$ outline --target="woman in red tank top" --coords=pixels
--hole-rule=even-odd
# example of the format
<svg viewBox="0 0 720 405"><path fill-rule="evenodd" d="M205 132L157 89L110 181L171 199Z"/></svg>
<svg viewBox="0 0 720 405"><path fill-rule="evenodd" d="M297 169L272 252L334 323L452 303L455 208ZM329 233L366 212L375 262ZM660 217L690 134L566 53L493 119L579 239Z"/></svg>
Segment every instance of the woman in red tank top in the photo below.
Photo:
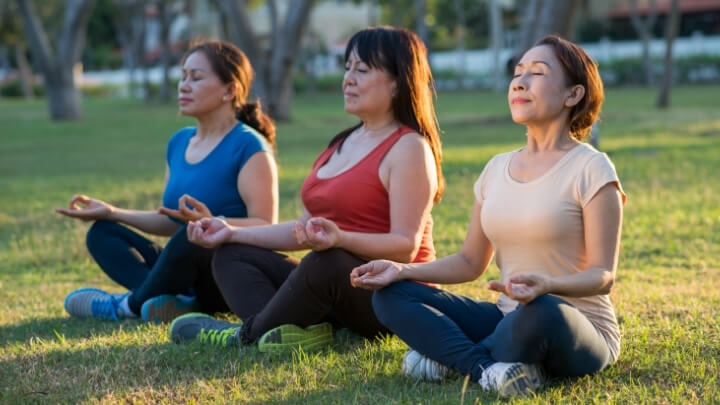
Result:
<svg viewBox="0 0 720 405"><path fill-rule="evenodd" d="M317 159L300 192L305 209L299 220L261 227L234 227L219 218L206 219L188 224L188 237L192 242L208 247L220 247L215 254L213 268L215 280L230 309L244 320L241 325L222 322L201 314L190 314L177 318L171 326L171 336L176 341L196 339L228 345L258 343L260 351L278 351L300 346L310 350L332 341L332 326L348 328L367 338L389 332L372 313L371 292L351 287L348 277L353 268L372 259L383 258L406 262L426 262L434 259L431 208L443 193L443 180L440 168L441 150L433 101L433 85L425 47L416 35L404 29L381 27L362 30L351 38L345 53L346 69L343 85L345 111L361 119L360 123L339 133ZM300 261L275 251L313 250Z"/></svg>

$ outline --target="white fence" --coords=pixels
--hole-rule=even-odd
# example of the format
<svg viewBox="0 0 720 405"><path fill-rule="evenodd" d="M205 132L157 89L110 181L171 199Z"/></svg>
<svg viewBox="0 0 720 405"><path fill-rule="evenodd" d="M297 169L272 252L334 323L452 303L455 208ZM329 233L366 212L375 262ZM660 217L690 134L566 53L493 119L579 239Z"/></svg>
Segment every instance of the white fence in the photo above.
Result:
<svg viewBox="0 0 720 405"><path fill-rule="evenodd" d="M469 50L462 53L456 51L442 52L432 52L431 57L431 63L434 70L462 71L463 63L468 74L481 76L492 73L494 64L493 53L491 49ZM605 40L595 43L580 44L594 58L600 63L607 62L618 59L635 58L641 58L642 46L641 41L613 41ZM696 55L720 55L720 36L710 36L694 35L690 37L677 38L674 46L673 53L675 58L680 58ZM120 85L128 83L130 79L128 70L115 70L113 71L85 72L78 82L86 85L109 84ZM337 55L319 55L309 63L309 68L313 70L317 76L341 73L343 68ZM660 39L651 40L650 52L653 57L663 57L665 50L665 41ZM148 69L149 82L160 83L162 76L162 70L158 67ZM513 49L503 49L500 54L500 68L504 69L506 63L511 56ZM177 79L180 74L179 68L175 66L170 69L170 76ZM143 74L142 69L135 69L135 82L141 82Z"/></svg>
<svg viewBox="0 0 720 405"><path fill-rule="evenodd" d="M481 75L491 73L494 66L493 53L491 49L464 51L465 69L462 69L463 62L463 55L458 51L440 52L431 53L431 63L434 70L464 71L473 74ZM596 43L587 43L579 44L599 63L608 62L619 59L640 58L642 53L642 43L638 41L616 41L604 40ZM720 55L720 36L705 36L697 34L690 37L677 38L673 47L673 55L675 59L696 55ZM650 53L652 57L663 57L665 50L665 41L661 39L651 40ZM500 54L500 66L503 70L512 53L512 49L503 49Z"/></svg>

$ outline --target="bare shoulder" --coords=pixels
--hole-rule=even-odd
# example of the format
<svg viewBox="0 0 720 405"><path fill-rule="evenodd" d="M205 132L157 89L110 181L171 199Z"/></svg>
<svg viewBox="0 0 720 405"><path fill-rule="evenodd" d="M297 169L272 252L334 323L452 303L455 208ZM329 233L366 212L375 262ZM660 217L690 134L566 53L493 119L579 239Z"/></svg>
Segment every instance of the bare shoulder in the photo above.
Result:
<svg viewBox="0 0 720 405"><path fill-rule="evenodd" d="M416 132L408 132L399 138L397 142L393 146L388 153L388 157L394 162L406 162L411 161L415 162L425 160L429 157L432 159L432 152L428 143L423 136Z"/></svg>

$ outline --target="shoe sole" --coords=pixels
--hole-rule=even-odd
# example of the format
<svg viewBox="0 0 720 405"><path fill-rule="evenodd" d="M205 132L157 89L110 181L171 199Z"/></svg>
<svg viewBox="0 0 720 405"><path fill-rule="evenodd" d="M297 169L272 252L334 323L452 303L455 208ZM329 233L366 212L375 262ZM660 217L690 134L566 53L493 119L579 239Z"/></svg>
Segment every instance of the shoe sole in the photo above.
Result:
<svg viewBox="0 0 720 405"><path fill-rule="evenodd" d="M537 392L542 385L542 376L535 371L524 367L516 366L506 372L509 377L510 377L500 391L501 395L505 397L520 396L527 396Z"/></svg>
<svg viewBox="0 0 720 405"><path fill-rule="evenodd" d="M289 324L280 326L265 333L260 339L258 343L258 351L265 353L284 353L297 348L301 348L306 351L315 351L331 344L334 340L332 326L328 323L321 323L323 324L312 325L304 329L297 326Z"/></svg>
<svg viewBox="0 0 720 405"><path fill-rule="evenodd" d="M180 316L190 313L197 312L199 309L195 302L185 303L171 295L162 295L151 299L145 302L141 308L141 319L144 321L152 321L155 323L166 323L172 321Z"/></svg>

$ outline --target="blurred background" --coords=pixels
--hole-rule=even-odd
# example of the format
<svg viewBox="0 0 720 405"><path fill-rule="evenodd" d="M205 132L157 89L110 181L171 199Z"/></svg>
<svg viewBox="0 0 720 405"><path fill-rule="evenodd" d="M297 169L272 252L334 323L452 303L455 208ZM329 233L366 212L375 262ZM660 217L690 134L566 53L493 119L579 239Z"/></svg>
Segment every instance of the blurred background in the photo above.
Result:
<svg viewBox="0 0 720 405"><path fill-rule="evenodd" d="M339 91L343 69L343 51L350 36L362 27L383 24L406 27L418 33L427 44L438 90L504 90L515 59L544 34L557 33L579 43L597 60L606 86L658 86L658 106L668 105L672 84L720 82L720 0L365 0L149 0L0 0L0 98L47 97L50 115L55 121L82 117L82 97L136 98L155 103L174 103L180 58L192 41L206 37L231 40L248 54L257 73L254 92L274 118L283 121L291 118L293 93Z"/></svg>

